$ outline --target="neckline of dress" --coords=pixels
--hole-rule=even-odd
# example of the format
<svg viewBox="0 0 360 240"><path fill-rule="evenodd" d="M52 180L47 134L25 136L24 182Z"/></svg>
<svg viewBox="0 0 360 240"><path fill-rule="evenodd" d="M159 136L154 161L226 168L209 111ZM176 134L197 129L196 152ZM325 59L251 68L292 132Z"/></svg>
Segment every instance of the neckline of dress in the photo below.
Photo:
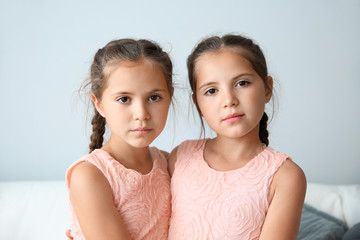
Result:
<svg viewBox="0 0 360 240"><path fill-rule="evenodd" d="M207 142L211 139L208 138L206 139L204 139L200 149L199 148L200 153L200 157L199 159L209 170L218 174L231 174L229 173L244 171L253 165L259 157L261 157L264 153L268 151L269 147L264 145L263 150L256 155L243 166L241 167L229 170L221 171L222 170L217 170L211 167L206 161L204 157L204 153Z"/></svg>
<svg viewBox="0 0 360 240"><path fill-rule="evenodd" d="M154 171L156 163L157 163L156 158L156 156L154 159L154 155L152 147L149 147L149 150L152 162L152 169L148 172L149 173L143 174L133 169L129 168L126 167L114 158L111 155L111 154L104 150L100 149L93 150L100 153L103 155L106 155L106 158L111 161L114 162L116 162L114 163L127 171L135 173L136 175L140 175L142 177L150 176Z"/></svg>

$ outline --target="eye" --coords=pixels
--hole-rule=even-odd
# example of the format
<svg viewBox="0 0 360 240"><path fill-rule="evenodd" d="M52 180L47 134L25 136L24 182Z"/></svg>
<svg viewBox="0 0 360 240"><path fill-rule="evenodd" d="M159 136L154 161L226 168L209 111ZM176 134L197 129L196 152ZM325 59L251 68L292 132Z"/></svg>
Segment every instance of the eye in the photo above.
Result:
<svg viewBox="0 0 360 240"><path fill-rule="evenodd" d="M126 97L121 97L116 100L120 102L122 103L126 103L130 102L130 98L125 96Z"/></svg>
<svg viewBox="0 0 360 240"><path fill-rule="evenodd" d="M161 100L163 98L161 96L157 95L151 95L148 100L151 102L156 102Z"/></svg>
<svg viewBox="0 0 360 240"><path fill-rule="evenodd" d="M205 93L205 95L212 95L216 93L217 91L218 93L218 90L214 88L210 88L212 89L208 89Z"/></svg>
<svg viewBox="0 0 360 240"><path fill-rule="evenodd" d="M250 82L245 80L240 80L242 81L238 81L235 86L244 87L250 85Z"/></svg>

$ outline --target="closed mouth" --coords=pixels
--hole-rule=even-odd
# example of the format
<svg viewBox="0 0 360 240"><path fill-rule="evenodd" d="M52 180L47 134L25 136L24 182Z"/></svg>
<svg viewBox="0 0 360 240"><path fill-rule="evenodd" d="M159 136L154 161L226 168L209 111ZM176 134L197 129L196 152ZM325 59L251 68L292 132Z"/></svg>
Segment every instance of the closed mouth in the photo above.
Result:
<svg viewBox="0 0 360 240"><path fill-rule="evenodd" d="M234 114L230 114L225 117L222 121L229 122L234 122L240 120L244 115L245 114L232 113Z"/></svg>
<svg viewBox="0 0 360 240"><path fill-rule="evenodd" d="M152 129L148 128L137 128L130 131L136 133L134 134L142 135L146 134L152 131Z"/></svg>

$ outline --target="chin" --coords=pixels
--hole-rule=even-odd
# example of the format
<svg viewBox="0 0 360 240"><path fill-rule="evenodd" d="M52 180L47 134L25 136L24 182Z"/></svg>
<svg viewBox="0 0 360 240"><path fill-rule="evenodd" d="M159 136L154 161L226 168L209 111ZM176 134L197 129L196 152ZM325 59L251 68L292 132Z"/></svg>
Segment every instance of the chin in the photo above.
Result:
<svg viewBox="0 0 360 240"><path fill-rule="evenodd" d="M145 148L149 147L149 146L153 141L154 140L150 141L135 141L128 144L135 148Z"/></svg>

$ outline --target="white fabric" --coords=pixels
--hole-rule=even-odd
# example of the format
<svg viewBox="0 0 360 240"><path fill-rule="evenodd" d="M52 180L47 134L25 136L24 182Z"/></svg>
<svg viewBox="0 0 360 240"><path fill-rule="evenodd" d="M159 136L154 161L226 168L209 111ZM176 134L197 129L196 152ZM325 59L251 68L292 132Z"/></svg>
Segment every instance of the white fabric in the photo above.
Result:
<svg viewBox="0 0 360 240"><path fill-rule="evenodd" d="M18 182L0 182L0 239L9 240L40 240L44 239L58 240L62 240L66 239L64 231L70 227L67 192L65 181L48 181L22 182Z"/></svg>
<svg viewBox="0 0 360 240"><path fill-rule="evenodd" d="M0 182L0 239L23 240L65 240L65 231L70 226L67 191L65 181L42 181L28 182ZM360 185L332 185L309 183L305 202L312 206L344 221L350 227L360 221Z"/></svg>
<svg viewBox="0 0 360 240"><path fill-rule="evenodd" d="M356 223L360 222L360 185L332 185L322 184L308 183L306 198L304 202L317 209L325 212L345 222L349 226L347 227L351 227Z"/></svg>

